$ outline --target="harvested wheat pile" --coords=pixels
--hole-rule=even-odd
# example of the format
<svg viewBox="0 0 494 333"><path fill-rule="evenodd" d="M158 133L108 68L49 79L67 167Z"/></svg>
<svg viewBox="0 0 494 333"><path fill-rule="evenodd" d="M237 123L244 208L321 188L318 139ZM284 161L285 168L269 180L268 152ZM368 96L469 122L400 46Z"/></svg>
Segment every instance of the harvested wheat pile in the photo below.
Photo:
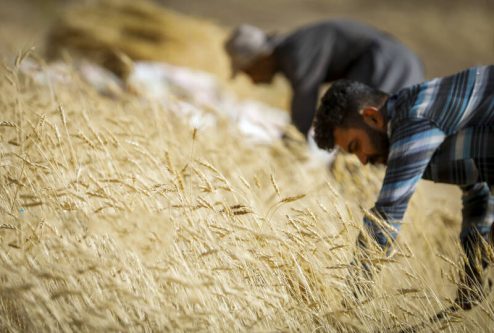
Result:
<svg viewBox="0 0 494 333"><path fill-rule="evenodd" d="M47 55L49 59L60 58L66 51L73 56L88 58L105 66L121 76L128 74L127 62L121 58L127 56L134 60L146 60L163 61L176 65L206 71L215 75L242 97L249 96L283 108L288 105L289 89L287 82L280 77L276 79L274 85L267 87L254 86L244 76L234 82L228 82L230 75L230 63L223 49L223 43L227 36L228 30L211 22L186 16L145 1L113 0L101 0L80 5L74 5L67 8L50 30L47 43Z"/></svg>
<svg viewBox="0 0 494 333"><path fill-rule="evenodd" d="M84 57L92 57L103 62L112 57L112 52L122 52L134 59L167 61L175 64L203 70L207 68L211 72L224 77L228 76L227 60L223 53L221 45L222 41L226 36L226 32L219 27L206 21L191 18L159 7L145 1L99 1L95 3L71 6L61 17L59 21L51 31L48 43L48 57L55 57L64 49L81 52ZM187 53L187 57L182 56Z"/></svg>

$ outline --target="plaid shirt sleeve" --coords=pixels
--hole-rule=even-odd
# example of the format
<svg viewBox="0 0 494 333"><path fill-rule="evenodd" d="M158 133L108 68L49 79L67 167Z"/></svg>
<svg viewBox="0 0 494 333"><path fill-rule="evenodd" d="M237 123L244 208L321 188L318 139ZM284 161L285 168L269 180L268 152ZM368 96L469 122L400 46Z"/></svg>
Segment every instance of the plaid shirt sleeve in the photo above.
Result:
<svg viewBox="0 0 494 333"><path fill-rule="evenodd" d="M376 241L384 248L388 243L386 234L394 239L397 235L409 201L416 188L417 184L434 153L444 140L447 135L428 119L419 118L405 121L393 130L390 140L391 145L389 153L386 173L378 199L372 211L389 223L383 227L390 226L389 230L384 230L365 216L364 225Z"/></svg>

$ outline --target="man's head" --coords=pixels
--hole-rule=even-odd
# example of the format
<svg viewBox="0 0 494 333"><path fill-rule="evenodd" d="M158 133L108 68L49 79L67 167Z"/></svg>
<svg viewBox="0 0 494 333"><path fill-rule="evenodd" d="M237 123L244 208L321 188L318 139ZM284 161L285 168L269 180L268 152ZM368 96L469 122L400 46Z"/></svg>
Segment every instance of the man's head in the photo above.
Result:
<svg viewBox="0 0 494 333"><path fill-rule="evenodd" d="M315 133L314 138L320 149L330 150L337 146L349 153L355 154L363 164L369 163L374 164L379 163L386 164L389 151L389 140L387 134L387 119L380 109L384 104L388 96L384 93L358 82L346 80L340 80L333 83L329 90L323 96L314 120Z"/></svg>
<svg viewBox="0 0 494 333"><path fill-rule="evenodd" d="M241 25L234 30L225 43L224 47L231 60L232 74L234 78L239 71L243 72L249 76L254 83L270 83L276 73L276 62L272 54L275 45L273 39L258 28L250 25Z"/></svg>

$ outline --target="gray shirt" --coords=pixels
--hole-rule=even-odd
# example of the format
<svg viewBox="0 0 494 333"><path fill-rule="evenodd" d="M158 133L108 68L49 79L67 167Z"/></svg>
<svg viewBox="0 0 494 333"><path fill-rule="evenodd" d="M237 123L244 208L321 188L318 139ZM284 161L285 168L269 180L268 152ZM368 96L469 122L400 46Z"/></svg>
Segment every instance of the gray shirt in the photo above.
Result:
<svg viewBox="0 0 494 333"><path fill-rule="evenodd" d="M279 70L288 78L293 90L293 96L291 106L292 121L299 130L306 135L310 128L317 104L320 85L344 78L359 81L388 93L394 92L404 87L423 81L423 66L416 55L392 36L369 26L351 20L334 20L319 23L301 28L290 34L279 39L275 48L274 53L279 65Z"/></svg>

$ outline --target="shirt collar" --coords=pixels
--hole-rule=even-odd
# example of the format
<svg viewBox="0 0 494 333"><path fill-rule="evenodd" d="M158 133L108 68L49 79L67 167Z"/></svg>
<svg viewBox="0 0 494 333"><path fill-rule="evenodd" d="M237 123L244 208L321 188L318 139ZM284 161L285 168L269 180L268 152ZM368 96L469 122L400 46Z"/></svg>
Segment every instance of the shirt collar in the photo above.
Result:
<svg viewBox="0 0 494 333"><path fill-rule="evenodd" d="M396 95L394 95L389 97L381 108L380 111L384 116L387 123L387 131L388 137L391 137L392 131L391 125L393 116L394 116L394 106L396 98Z"/></svg>

